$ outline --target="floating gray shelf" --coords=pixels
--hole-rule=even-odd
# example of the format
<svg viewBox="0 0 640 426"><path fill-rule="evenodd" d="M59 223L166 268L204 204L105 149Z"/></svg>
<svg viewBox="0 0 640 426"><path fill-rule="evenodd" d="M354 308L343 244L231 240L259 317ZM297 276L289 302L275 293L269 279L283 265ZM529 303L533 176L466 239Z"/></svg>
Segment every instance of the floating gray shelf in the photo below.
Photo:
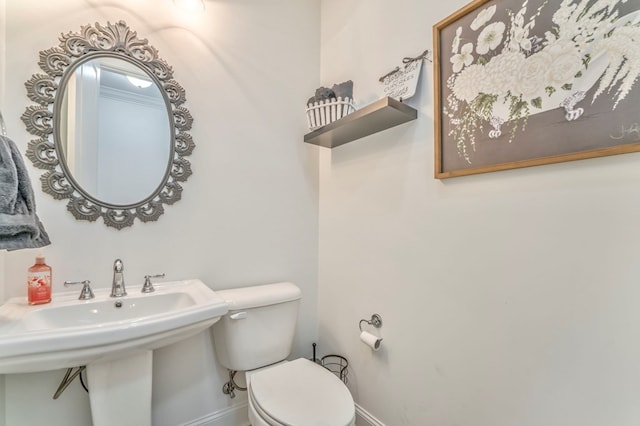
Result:
<svg viewBox="0 0 640 426"><path fill-rule="evenodd" d="M385 97L354 112L342 118L309 133L304 136L304 142L329 148L333 148L407 122L417 118L417 110L390 97Z"/></svg>

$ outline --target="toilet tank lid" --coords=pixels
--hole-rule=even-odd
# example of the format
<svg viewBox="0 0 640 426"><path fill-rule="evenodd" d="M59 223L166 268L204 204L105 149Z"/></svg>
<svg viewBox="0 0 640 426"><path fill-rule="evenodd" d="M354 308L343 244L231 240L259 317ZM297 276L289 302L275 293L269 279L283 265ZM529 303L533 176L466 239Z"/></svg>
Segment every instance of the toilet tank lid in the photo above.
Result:
<svg viewBox="0 0 640 426"><path fill-rule="evenodd" d="M290 282L281 282L278 283L254 286L231 289L216 291L216 294L226 301L229 306L229 311L253 308L272 305L297 300L302 297L302 292L296 285Z"/></svg>

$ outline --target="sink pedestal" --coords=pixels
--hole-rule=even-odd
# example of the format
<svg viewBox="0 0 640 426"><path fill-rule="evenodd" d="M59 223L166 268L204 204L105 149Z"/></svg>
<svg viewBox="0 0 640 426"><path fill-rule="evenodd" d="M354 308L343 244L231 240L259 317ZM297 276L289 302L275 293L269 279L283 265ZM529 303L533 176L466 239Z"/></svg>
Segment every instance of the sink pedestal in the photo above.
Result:
<svg viewBox="0 0 640 426"><path fill-rule="evenodd" d="M87 374L93 426L151 426L152 350L133 352L124 357L108 361L99 361L87 365Z"/></svg>

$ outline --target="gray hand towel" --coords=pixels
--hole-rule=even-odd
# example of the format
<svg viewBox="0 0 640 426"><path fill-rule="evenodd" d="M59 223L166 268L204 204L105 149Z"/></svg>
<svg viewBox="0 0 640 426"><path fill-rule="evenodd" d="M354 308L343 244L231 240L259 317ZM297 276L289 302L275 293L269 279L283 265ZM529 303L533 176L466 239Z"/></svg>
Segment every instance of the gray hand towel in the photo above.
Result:
<svg viewBox="0 0 640 426"><path fill-rule="evenodd" d="M22 157L15 143L7 137L0 135L0 249L14 250L28 248L39 248L50 244L49 238L42 224L36 214L35 200L31 183Z"/></svg>

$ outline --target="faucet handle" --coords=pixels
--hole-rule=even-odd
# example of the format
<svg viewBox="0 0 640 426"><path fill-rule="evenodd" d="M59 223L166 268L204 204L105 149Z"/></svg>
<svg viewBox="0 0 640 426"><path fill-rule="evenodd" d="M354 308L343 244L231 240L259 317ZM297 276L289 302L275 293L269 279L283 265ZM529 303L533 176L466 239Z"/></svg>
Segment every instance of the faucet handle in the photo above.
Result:
<svg viewBox="0 0 640 426"><path fill-rule="evenodd" d="M144 275L145 281L142 288L142 293L150 293L154 291L156 291L155 290L151 282L151 278L164 278L165 274L163 272L162 274L150 275Z"/></svg>
<svg viewBox="0 0 640 426"><path fill-rule="evenodd" d="M70 281L66 281L62 284L66 287L73 285L82 284L83 286L79 297L77 298L80 300L89 300L94 298L95 297L93 292L90 286L90 280L86 280L82 281L78 281L74 282Z"/></svg>

